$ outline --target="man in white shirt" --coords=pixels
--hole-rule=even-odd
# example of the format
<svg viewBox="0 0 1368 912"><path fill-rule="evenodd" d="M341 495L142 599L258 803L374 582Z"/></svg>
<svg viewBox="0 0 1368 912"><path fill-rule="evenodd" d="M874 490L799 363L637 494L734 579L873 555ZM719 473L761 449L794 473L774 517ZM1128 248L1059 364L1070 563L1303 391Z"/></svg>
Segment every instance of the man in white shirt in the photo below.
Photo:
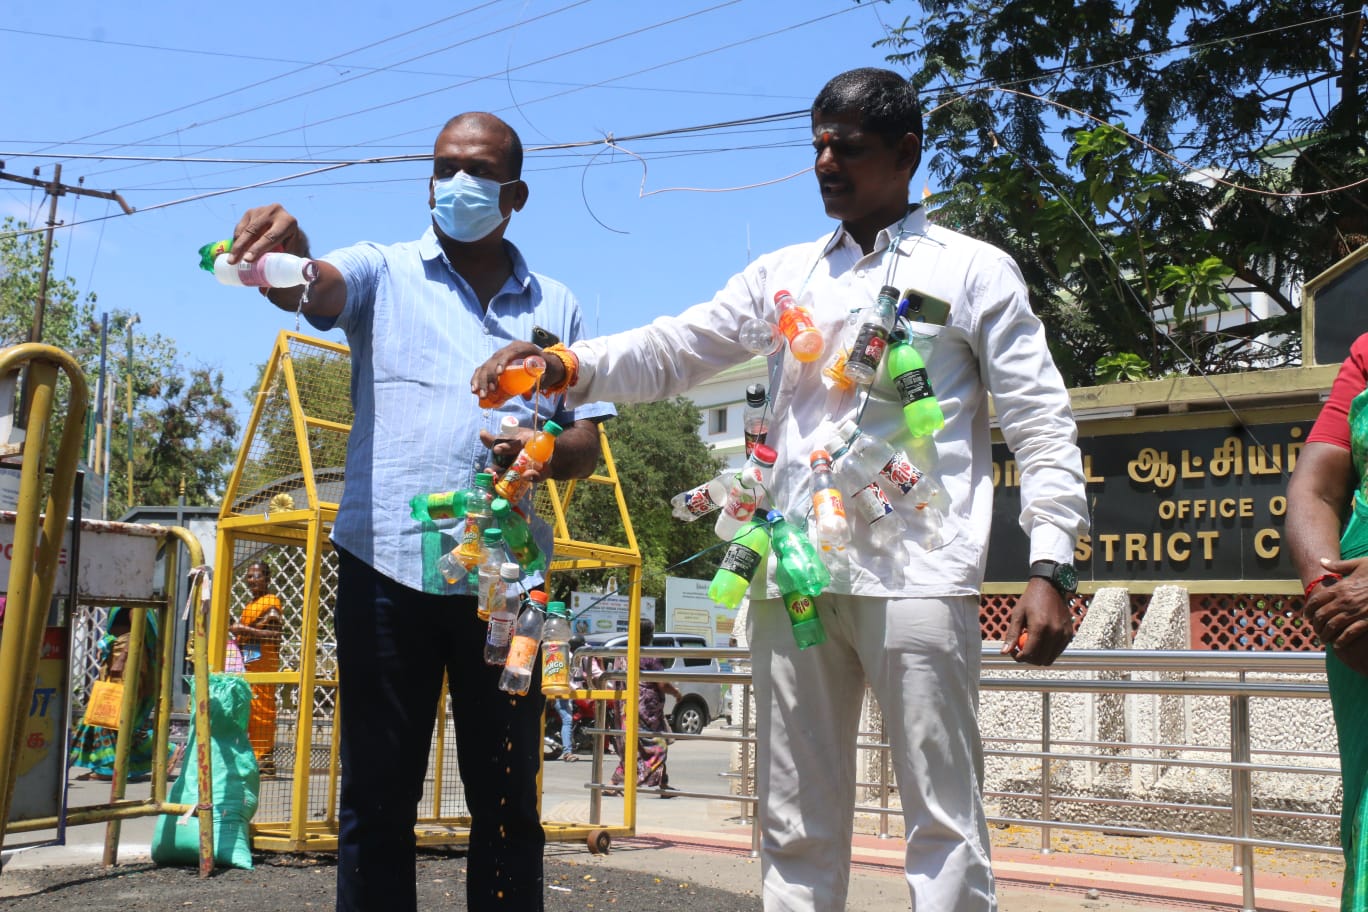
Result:
<svg viewBox="0 0 1368 912"><path fill-rule="evenodd" d="M909 450L946 489L942 534L929 550L912 534L877 543L864 522L851 513L852 540L817 601L828 641L799 650L772 576L753 587L748 632L754 661L764 902L766 910L843 910L847 891L857 772L855 742L865 681L874 689L886 722L907 832L906 877L915 911L980 912L996 908L981 790L982 748L976 720L981 639L977 614L991 521L993 489L988 396L1020 470L1021 526L1030 539L1029 584L1014 609L1004 652L1033 665L1051 664L1071 640L1072 554L1088 523L1082 468L1068 396L1015 263L995 248L929 223L924 211L909 202L909 182L920 164L922 121L915 93L902 77L886 70L858 69L835 77L811 107L815 170L826 213L841 222L831 237L766 254L735 276L712 300L638 329L553 350L546 381L569 387L568 400L650 401L671 397L752 356L737 340L743 323L753 316L775 322L775 293L786 289L809 307L831 353L851 312L871 304L882 285L914 290L950 307L916 329L933 338L926 372L946 418L931 438L910 439L897 391L883 368L870 386L841 391L822 382L826 356L805 364L785 353L772 359L772 415L767 440L778 452L768 504L799 520L811 505L809 455L827 444L842 421L856 420L862 432ZM534 350L516 342L497 353L472 376L473 390L490 389L501 366ZM914 498L899 499L897 483L880 482L910 527L918 522Z"/></svg>

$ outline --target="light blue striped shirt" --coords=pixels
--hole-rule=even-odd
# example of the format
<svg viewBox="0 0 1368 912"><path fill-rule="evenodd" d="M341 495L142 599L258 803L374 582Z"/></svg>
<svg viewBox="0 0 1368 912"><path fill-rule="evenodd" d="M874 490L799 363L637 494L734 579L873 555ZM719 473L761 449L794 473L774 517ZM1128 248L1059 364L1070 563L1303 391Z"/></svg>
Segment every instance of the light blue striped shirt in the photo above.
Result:
<svg viewBox="0 0 1368 912"><path fill-rule="evenodd" d="M479 441L478 430L496 431L504 414L514 414L525 427L550 418L567 428L574 420L615 415L610 404L594 403L569 409L561 396L528 402L517 396L496 410L481 409L469 386L474 369L510 340L530 340L534 324L556 334L567 344L583 335L578 301L563 284L529 271L517 247L505 240L513 265L513 273L484 311L470 286L449 264L431 227L416 241L386 246L365 242L331 252L323 258L339 269L346 281L348 300L336 319L309 317L318 329L342 328L351 351L351 394L354 418L348 444L344 490L331 540L389 578L416 590L424 590L422 526L410 517L409 500L416 495L472 487L475 474L489 462L489 450ZM533 516L533 536L549 559L552 541L551 528ZM449 587L429 570L427 591L467 593L465 582ZM444 546L449 549L456 541L447 534ZM538 575L523 582L529 586L541 581ZM459 526L451 521L449 531L459 535Z"/></svg>

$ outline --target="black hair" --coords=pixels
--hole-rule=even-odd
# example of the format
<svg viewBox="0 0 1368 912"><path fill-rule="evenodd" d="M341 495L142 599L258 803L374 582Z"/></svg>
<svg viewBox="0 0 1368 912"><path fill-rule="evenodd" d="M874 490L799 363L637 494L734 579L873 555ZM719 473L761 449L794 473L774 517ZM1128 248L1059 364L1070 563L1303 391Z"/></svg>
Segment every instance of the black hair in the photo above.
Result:
<svg viewBox="0 0 1368 912"><path fill-rule="evenodd" d="M244 573L254 567L260 567L263 575L268 583L272 576L272 570L269 564L263 560L250 561L244 569Z"/></svg>
<svg viewBox="0 0 1368 912"><path fill-rule="evenodd" d="M521 179L521 172L524 155L523 148L519 135L510 125L495 115L485 112L466 112L450 118L444 125L441 132L467 119L474 119L487 123L496 124L504 130L507 136L507 163L513 179Z"/></svg>
<svg viewBox="0 0 1368 912"><path fill-rule="evenodd" d="M814 120L822 113L859 112L862 129L880 136L891 146L895 146L909 132L921 139L923 130L922 110L916 91L906 79L893 71L877 68L858 68L840 74L829 81L818 94L812 105L811 114Z"/></svg>
<svg viewBox="0 0 1368 912"><path fill-rule="evenodd" d="M643 616L640 620L640 646L650 646L653 641L654 631L654 621Z"/></svg>

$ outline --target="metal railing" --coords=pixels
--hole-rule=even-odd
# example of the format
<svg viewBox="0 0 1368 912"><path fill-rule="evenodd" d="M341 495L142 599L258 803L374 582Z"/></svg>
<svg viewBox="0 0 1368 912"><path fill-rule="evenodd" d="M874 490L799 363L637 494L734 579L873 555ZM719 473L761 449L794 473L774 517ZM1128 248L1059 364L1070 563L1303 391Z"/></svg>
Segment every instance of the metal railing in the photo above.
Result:
<svg viewBox="0 0 1368 912"><path fill-rule="evenodd" d="M1234 869L1241 874L1244 910L1255 910L1255 848L1339 854L1340 847L1327 841L1262 838L1255 834L1255 821L1273 818L1325 827L1338 823L1337 806L1331 814L1254 805L1252 777L1265 774L1340 778L1338 756L1332 752L1255 746L1251 739L1250 700L1270 698L1322 701L1328 699L1322 653L1090 650L1066 653L1048 670L1019 664L985 644L980 682L981 694L1026 692L1040 695L1039 717L1019 722L1037 733L984 738L985 757L1040 761L1037 787L1030 791L985 790L985 799L1015 799L1036 805L1037 815L989 815L990 823L1039 829L1041 852L1050 852L1053 830L1086 831L1140 837L1163 837L1230 845ZM1225 745L1053 739L1055 696L1067 694L1225 698L1229 705L1229 742ZM1161 801L1069 794L1055 788L1054 765L1067 762L1223 771L1231 777L1230 803ZM739 792L680 791L680 797L737 803L751 820L753 854L760 845L750 761L756 740L750 715L750 671L698 672L640 672L639 680L741 685L742 697L724 734L671 735L673 741L706 740L734 743L740 748L739 766L719 775L740 784ZM889 746L878 731L860 731L856 748L878 752L877 777L856 782L859 789L877 794L877 803L857 803L855 813L878 815L880 837L889 836L889 815L899 814ZM1229 833L1203 832L1187 826L1138 825L1122 819L1121 811L1202 813L1229 820ZM653 648L643 648L640 655L667 659L680 656L749 663L749 651L735 648ZM1068 810L1085 804L1117 811L1115 818L1100 823L1068 819ZM600 742L590 783L594 815L603 789ZM584 648L575 657L619 658L627 650ZM593 728L596 738L623 736L623 728ZM1298 675L1300 680L1249 680L1251 675ZM626 672L609 670L603 679L622 685ZM1135 673L1157 677L1131 678Z"/></svg>

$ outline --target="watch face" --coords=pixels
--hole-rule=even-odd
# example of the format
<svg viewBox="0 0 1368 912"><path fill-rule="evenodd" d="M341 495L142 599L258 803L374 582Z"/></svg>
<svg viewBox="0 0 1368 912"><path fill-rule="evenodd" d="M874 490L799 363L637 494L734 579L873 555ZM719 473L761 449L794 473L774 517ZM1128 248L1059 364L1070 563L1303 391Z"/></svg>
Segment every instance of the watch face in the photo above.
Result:
<svg viewBox="0 0 1368 912"><path fill-rule="evenodd" d="M1076 591L1077 583L1077 573L1075 568L1069 564L1058 564L1055 571L1055 581L1060 588L1071 593Z"/></svg>

